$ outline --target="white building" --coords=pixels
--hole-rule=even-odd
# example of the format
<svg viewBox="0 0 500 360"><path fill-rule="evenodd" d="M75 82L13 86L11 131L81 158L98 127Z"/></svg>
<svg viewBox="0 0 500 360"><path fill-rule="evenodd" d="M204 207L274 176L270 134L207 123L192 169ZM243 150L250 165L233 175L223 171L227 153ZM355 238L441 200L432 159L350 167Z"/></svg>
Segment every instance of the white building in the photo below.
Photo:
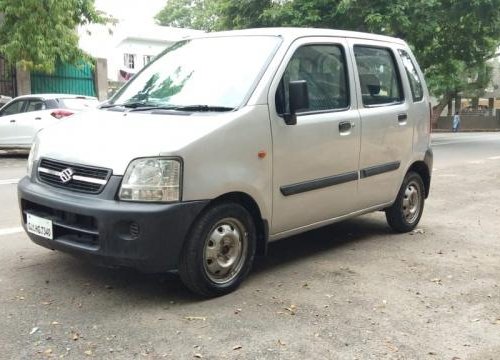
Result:
<svg viewBox="0 0 500 360"><path fill-rule="evenodd" d="M141 23L123 21L116 24L100 25L93 24L82 27L79 30L81 48L95 58L103 58L107 59L108 65L108 79L111 81L125 81L142 68L157 55L170 45L175 42L194 34L200 33L200 31L188 29L183 29L161 26L153 24Z"/></svg>

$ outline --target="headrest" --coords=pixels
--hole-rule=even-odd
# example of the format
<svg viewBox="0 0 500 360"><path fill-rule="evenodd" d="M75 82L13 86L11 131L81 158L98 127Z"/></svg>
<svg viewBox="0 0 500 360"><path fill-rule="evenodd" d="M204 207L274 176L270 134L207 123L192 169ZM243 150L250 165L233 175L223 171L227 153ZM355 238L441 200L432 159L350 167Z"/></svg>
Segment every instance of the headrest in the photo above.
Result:
<svg viewBox="0 0 500 360"><path fill-rule="evenodd" d="M376 75L372 74L360 74L360 81L363 95L364 94L377 95L380 93L381 87L380 81Z"/></svg>

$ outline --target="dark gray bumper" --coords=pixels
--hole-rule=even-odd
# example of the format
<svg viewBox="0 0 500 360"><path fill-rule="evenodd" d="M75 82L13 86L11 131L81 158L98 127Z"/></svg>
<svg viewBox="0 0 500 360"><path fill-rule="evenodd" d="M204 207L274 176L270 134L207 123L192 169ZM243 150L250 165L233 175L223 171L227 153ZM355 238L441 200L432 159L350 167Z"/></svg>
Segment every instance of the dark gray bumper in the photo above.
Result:
<svg viewBox="0 0 500 360"><path fill-rule="evenodd" d="M28 233L32 241L47 248L66 252L105 266L123 266L136 268L145 272L160 272L176 269L185 238L194 220L209 201L200 201L169 204L130 203L115 200L115 195L121 181L120 177L112 176L102 195L87 195L79 194L35 182L26 177L19 182L18 193L24 228L26 229L26 212L53 220L54 241Z"/></svg>

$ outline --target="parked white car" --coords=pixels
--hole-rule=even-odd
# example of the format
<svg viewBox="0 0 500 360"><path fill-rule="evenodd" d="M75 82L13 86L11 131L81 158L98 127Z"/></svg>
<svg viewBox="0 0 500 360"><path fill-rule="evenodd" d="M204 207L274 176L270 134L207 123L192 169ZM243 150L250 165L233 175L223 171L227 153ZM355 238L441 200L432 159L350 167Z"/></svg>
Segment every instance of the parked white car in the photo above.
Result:
<svg viewBox="0 0 500 360"><path fill-rule="evenodd" d="M96 108L99 103L97 99L93 97L63 94L38 94L36 95L26 95L15 98L0 109L0 148L30 148L35 136L40 130L58 122L59 120L72 115L76 112Z"/></svg>

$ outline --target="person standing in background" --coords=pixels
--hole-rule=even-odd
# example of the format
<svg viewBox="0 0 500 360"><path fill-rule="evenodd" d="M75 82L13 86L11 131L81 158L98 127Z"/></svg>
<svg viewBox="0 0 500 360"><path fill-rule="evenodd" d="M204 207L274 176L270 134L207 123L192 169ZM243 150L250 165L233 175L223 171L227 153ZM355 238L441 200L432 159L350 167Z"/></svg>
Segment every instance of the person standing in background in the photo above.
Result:
<svg viewBox="0 0 500 360"><path fill-rule="evenodd" d="M452 118L452 131L454 132L458 132L460 125L461 120L458 110Z"/></svg>

